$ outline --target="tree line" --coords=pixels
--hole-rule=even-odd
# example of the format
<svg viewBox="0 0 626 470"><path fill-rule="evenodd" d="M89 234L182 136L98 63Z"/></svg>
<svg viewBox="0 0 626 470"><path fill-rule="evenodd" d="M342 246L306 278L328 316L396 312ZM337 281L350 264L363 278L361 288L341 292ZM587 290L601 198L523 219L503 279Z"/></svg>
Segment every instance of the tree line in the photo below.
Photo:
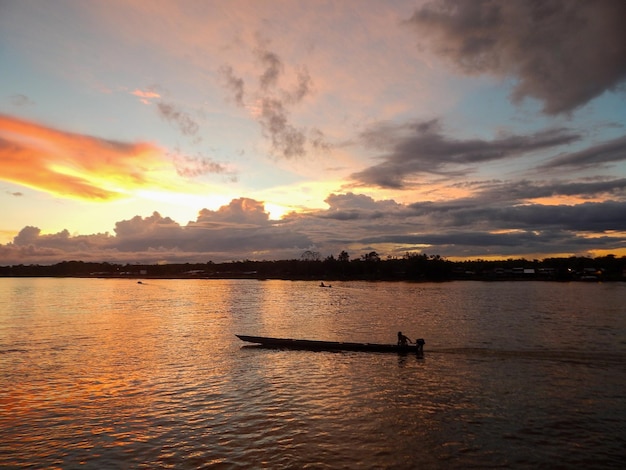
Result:
<svg viewBox="0 0 626 470"><path fill-rule="evenodd" d="M117 277L170 278L238 278L283 279L352 280L394 280L439 281L464 279L487 280L577 280L626 281L626 257L611 255L593 258L587 257L549 258L541 260L529 260L523 259L450 261L438 255L429 255L421 253L407 253L403 256L382 258L374 251L353 258L344 250L336 257L332 255L322 259L317 252L305 251L299 259L268 261L243 260L220 263L209 261L204 263L140 264L121 264L102 262L66 261L51 265L24 265L0 266L0 277Z"/></svg>

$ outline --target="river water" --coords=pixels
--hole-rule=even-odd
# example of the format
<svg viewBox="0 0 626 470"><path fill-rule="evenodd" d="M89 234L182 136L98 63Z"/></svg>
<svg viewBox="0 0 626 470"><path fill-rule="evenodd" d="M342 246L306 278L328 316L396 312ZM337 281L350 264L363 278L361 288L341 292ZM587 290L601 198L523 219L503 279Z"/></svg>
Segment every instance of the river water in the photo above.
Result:
<svg viewBox="0 0 626 470"><path fill-rule="evenodd" d="M429 283L337 282L329 290L318 287L318 282L236 280L161 280L0 278L0 468L191 468L395 468L399 469L536 468L620 468L626 458L626 283L474 282ZM392 343L398 331L427 340L423 356L374 353L285 351L245 347L234 333L297 338Z"/></svg>

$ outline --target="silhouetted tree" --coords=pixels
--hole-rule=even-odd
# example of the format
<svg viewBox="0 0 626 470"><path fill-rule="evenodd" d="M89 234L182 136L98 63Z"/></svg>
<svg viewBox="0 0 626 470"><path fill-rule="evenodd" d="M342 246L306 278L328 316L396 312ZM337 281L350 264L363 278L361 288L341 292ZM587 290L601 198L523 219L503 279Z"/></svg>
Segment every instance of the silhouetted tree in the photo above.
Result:
<svg viewBox="0 0 626 470"><path fill-rule="evenodd" d="M303 252L301 256L301 260L306 261L319 261L320 259L320 253L315 251L309 250L307 250Z"/></svg>

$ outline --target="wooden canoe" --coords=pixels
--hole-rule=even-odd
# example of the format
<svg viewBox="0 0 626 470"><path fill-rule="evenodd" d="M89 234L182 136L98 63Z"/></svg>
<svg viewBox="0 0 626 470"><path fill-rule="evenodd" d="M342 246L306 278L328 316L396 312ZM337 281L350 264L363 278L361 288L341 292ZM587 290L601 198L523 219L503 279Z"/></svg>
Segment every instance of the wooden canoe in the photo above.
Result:
<svg viewBox="0 0 626 470"><path fill-rule="evenodd" d="M237 334L236 336L243 341L256 344L256 345L269 348L288 349L320 351L346 351L369 352L403 353L412 352L422 352L424 342L418 338L417 344L411 344L404 346L400 346L392 344L361 343L294 339L278 338L241 335Z"/></svg>

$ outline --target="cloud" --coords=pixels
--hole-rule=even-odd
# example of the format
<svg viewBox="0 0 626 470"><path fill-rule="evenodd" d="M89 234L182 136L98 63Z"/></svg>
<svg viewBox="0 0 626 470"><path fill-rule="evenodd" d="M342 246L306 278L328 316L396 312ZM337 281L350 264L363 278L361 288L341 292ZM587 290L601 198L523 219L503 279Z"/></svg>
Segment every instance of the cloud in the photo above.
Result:
<svg viewBox="0 0 626 470"><path fill-rule="evenodd" d="M299 258L302 252L310 247L312 243L309 237L294 229L287 223L278 223L270 220L262 202L246 198L239 198L215 211L204 209L198 214L197 220L184 226L156 212L147 217L137 216L115 223L114 235L102 234L73 236L66 230L53 234L42 234L39 228L32 226L24 227L10 244L0 245L0 265L29 263L50 264L71 259L87 261L134 262L154 263L165 260L170 262L207 261L226 261L246 259L288 259Z"/></svg>
<svg viewBox="0 0 626 470"><path fill-rule="evenodd" d="M34 103L29 97L23 94L15 94L10 97L10 101L12 105L19 107L23 107L33 105Z"/></svg>
<svg viewBox="0 0 626 470"><path fill-rule="evenodd" d="M249 86L244 78L236 74L232 66L224 65L220 69L224 87L230 92L235 103L240 107L248 109L260 127L264 137L269 140L271 150L274 154L287 159L305 156L309 150L322 151L329 151L331 146L326 140L323 132L316 128L309 128L293 125L291 114L294 108L313 92L313 81L305 65L296 67L287 74L285 65L277 53L262 45L253 50L258 66L255 85ZM287 86L282 85L283 80L288 82Z"/></svg>
<svg viewBox="0 0 626 470"><path fill-rule="evenodd" d="M301 67L296 70L297 80L296 85L294 89L288 92L286 96L290 103L296 104L303 100L306 96L312 93L313 82L308 71L305 67Z"/></svg>
<svg viewBox="0 0 626 470"><path fill-rule="evenodd" d="M132 189L154 184L150 175L164 167L166 163L161 150L148 143L132 143L103 139L91 136L66 132L35 123L0 114L0 178L8 181L63 197L87 200L110 200L125 197Z"/></svg>
<svg viewBox="0 0 626 470"><path fill-rule="evenodd" d="M164 119L177 127L184 135L194 137L196 143L201 140L197 135L199 131L199 126L195 120L187 113L181 110L175 105L171 103L167 103L162 101L162 102L157 103L157 109L160 116Z"/></svg>
<svg viewBox="0 0 626 470"><path fill-rule="evenodd" d="M143 104L150 105L156 100L156 109L159 116L166 121L175 127L184 135L192 138L194 143L198 143L202 140L199 136L200 127L196 120L187 112L183 110L176 104L162 100L161 94L156 91L158 85L154 85L144 90L138 89L133 90L130 94L138 97Z"/></svg>
<svg viewBox="0 0 626 470"><path fill-rule="evenodd" d="M264 203L248 198L239 198L231 201L228 206L223 206L216 211L206 209L200 210L195 227L199 225L226 228L237 226L241 228L248 228L254 226L260 227L270 225L269 212L265 211Z"/></svg>
<svg viewBox="0 0 626 470"><path fill-rule="evenodd" d="M10 244L0 245L0 265L32 263L46 264L69 260L155 263L160 261L175 262L219 262L245 259L270 260L299 258L303 252L313 246L323 257L346 250L355 257L374 250L383 255L401 256L408 251L442 254L447 257L524 256L538 257L542 252L551 257L556 253L586 254L598 250L623 250L626 246L626 199L622 189L621 197L606 201L567 205L520 204L498 200L492 186L489 200L485 194L453 201L400 204L392 200L376 200L367 195L350 193L330 195L327 200L330 208L306 213L291 213L279 221L270 220L263 202L248 198L238 198L216 210L202 209L195 220L183 225L157 212L147 217L138 216L115 223L114 234L72 235L66 230L53 234L44 234L35 226L24 227ZM606 187L624 188L624 181L605 182Z"/></svg>
<svg viewBox="0 0 626 470"><path fill-rule="evenodd" d="M530 135L510 135L496 138L492 140L474 139L461 140L448 137L441 133L441 127L437 119L432 121L395 125L384 123L376 124L361 134L361 140L367 147L383 152L382 162L351 175L359 183L387 188L404 189L412 177L422 174L452 175L461 176L472 172L476 164L510 158L514 158L540 150L548 149L578 141L582 136L569 130L560 128L541 131Z"/></svg>
<svg viewBox="0 0 626 470"><path fill-rule="evenodd" d="M568 205L549 206L543 205L528 205L512 207L502 211L498 215L500 220L510 226L520 226L537 228L538 227L549 227L556 226L562 229L568 230L589 232L618 231L626 231L626 218L622 216L626 211L626 202L616 201L606 201L600 203L590 202L572 206Z"/></svg>
<svg viewBox="0 0 626 470"><path fill-rule="evenodd" d="M129 220L120 221L116 223L114 231L116 235L109 244L111 248L121 251L138 251L172 249L176 248L184 242L183 235L183 229L179 224L168 217L162 217L156 210L151 216L144 218L140 216L136 216Z"/></svg>
<svg viewBox="0 0 626 470"><path fill-rule="evenodd" d="M576 197L583 199L606 199L615 198L626 199L626 178L612 179L602 179L598 178L578 181L563 181L559 180L537 181L522 180L518 181L498 181L486 182L474 185L474 193L471 200L481 204L495 203L504 204L523 204L527 201L545 198ZM449 204L458 204L459 200L451 200Z"/></svg>
<svg viewBox="0 0 626 470"><path fill-rule="evenodd" d="M380 218L390 214L391 212L400 210L401 206L394 201L390 200L384 201L376 201L371 197L366 195L350 193L344 194L331 194L325 201L329 206L328 210L319 214L319 218L342 220L352 220L363 219L368 220Z"/></svg>
<svg viewBox="0 0 626 470"><path fill-rule="evenodd" d="M129 93L139 98L142 103L147 105L151 104L151 100L161 98L160 94L151 89L145 90L136 89Z"/></svg>
<svg viewBox="0 0 626 470"><path fill-rule="evenodd" d="M626 30L623 23L626 16L626 2L619 0L555 0L545 1L509 0L505 1L483 0L470 1L460 0L444 0L428 3L417 9L408 21L422 40L437 53L448 59L466 73L514 77L517 81L512 94L513 101L517 102L526 97L533 97L543 102L545 114L569 112L597 97L607 90L616 90L626 78Z"/></svg>
<svg viewBox="0 0 626 470"><path fill-rule="evenodd" d="M193 156L176 153L172 155L172 158L177 174L184 177L195 177L208 174L222 174L228 176L229 180L233 182L237 181L237 173L227 165L215 161L208 157L198 154Z"/></svg>
<svg viewBox="0 0 626 470"><path fill-rule="evenodd" d="M283 65L277 54L264 48L260 48L256 52L258 58L264 69L259 79L260 87L262 91L267 91L277 85L279 77L283 70Z"/></svg>
<svg viewBox="0 0 626 470"><path fill-rule="evenodd" d="M309 216L318 220L317 224L329 225L324 230L318 229L317 234L328 234L326 241L314 237L317 247L335 246L335 250L341 247L353 249L357 247L363 252L366 247L382 253L400 255L407 251L426 251L452 257L499 255L503 256L531 254L534 258L539 252L550 256L555 253L578 253L601 249L623 250L626 245L626 223L622 215L626 207L625 193L621 191L621 200L565 205L519 204L515 201L497 199L495 191L490 200L480 193L475 197L441 202L422 202L404 205L389 201L375 201L349 195L336 197L341 205ZM504 194L508 184L503 181L500 193ZM613 185L622 188L624 183L617 180ZM363 201L367 201L367 207L360 208Z"/></svg>
<svg viewBox="0 0 626 470"><path fill-rule="evenodd" d="M261 102L261 110L259 119L264 135L270 139L273 149L286 158L291 158L305 155L306 136L303 130L296 128L288 122L288 115L283 102L277 99L269 98L264 98Z"/></svg>
<svg viewBox="0 0 626 470"><path fill-rule="evenodd" d="M224 66L220 68L220 73L223 78L225 87L232 93L234 99L236 104L241 107L245 106L244 100L245 92L245 85L244 80L240 77L235 76L233 68L230 66Z"/></svg>
<svg viewBox="0 0 626 470"><path fill-rule="evenodd" d="M542 231L555 229L581 232L626 231L626 220L622 215L626 209L626 201L589 202L572 205L518 204L502 204L494 200L490 205L478 200L460 200L462 201L439 203L417 203L409 205L415 216L426 217L432 222L437 222L440 229L454 227L473 227L491 231L509 230L507 231L519 230Z"/></svg>
<svg viewBox="0 0 626 470"><path fill-rule="evenodd" d="M595 145L581 151L563 155L553 158L539 167L540 170L553 169L559 169L582 170L590 168L598 168L598 166L613 163L626 161L626 135L610 141Z"/></svg>

